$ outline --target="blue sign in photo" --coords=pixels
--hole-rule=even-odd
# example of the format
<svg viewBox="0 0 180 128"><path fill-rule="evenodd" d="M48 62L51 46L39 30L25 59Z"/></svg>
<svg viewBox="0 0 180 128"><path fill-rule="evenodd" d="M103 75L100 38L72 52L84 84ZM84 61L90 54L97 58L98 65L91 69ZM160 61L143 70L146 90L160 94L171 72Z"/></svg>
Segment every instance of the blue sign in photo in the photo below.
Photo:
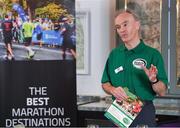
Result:
<svg viewBox="0 0 180 128"><path fill-rule="evenodd" d="M44 30L46 31L42 31L42 36L40 40L38 40L37 36L39 35L37 33L33 33L32 40L32 42L36 43L41 42L44 44L48 44L57 45L61 46L63 41L63 37L62 37L60 32L59 31L49 30Z"/></svg>
<svg viewBox="0 0 180 128"><path fill-rule="evenodd" d="M17 12L23 21L26 21L27 19L26 15L23 8L22 9L22 5L21 7L20 5L16 3L17 4L13 4L13 8L16 12L17 10Z"/></svg>
<svg viewBox="0 0 180 128"><path fill-rule="evenodd" d="M62 43L63 37L61 36L59 31L49 30L45 30L47 31L43 31L42 38L43 43L46 44L53 44L60 45L61 47Z"/></svg>

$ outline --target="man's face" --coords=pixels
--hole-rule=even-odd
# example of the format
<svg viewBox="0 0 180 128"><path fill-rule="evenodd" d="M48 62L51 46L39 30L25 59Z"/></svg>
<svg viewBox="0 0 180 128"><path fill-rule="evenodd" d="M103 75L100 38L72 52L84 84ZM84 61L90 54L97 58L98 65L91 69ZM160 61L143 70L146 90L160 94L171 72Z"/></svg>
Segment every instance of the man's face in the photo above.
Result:
<svg viewBox="0 0 180 128"><path fill-rule="evenodd" d="M139 29L140 25L138 20L137 22L132 15L128 13L125 12L121 14L116 17L115 22L115 27L119 36L120 36L123 42L127 43L132 42L132 41L137 39L138 37L139 39Z"/></svg>

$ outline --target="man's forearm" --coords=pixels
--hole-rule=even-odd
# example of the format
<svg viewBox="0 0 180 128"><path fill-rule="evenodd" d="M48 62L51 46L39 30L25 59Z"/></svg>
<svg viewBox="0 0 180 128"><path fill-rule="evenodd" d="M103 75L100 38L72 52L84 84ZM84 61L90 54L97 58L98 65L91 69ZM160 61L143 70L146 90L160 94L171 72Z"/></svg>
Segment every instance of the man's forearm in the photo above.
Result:
<svg viewBox="0 0 180 128"><path fill-rule="evenodd" d="M111 95L113 94L111 93L113 88L114 88L108 81L107 83L103 83L102 86L103 90L107 93Z"/></svg>
<svg viewBox="0 0 180 128"><path fill-rule="evenodd" d="M153 90L160 96L164 96L166 92L167 87L166 86L162 81L160 81L152 85Z"/></svg>

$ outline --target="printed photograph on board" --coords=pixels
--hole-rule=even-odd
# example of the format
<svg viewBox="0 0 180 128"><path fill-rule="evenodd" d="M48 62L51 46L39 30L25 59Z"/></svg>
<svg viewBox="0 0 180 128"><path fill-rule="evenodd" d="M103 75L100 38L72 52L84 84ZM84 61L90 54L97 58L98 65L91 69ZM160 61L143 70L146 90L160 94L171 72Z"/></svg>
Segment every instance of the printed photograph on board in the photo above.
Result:
<svg viewBox="0 0 180 128"><path fill-rule="evenodd" d="M75 1L73 0L14 0L0 0L0 61L11 61L16 60L14 61L33 60L37 61L44 60L74 60L76 57L76 51L75 28L75 6L74 8Z"/></svg>

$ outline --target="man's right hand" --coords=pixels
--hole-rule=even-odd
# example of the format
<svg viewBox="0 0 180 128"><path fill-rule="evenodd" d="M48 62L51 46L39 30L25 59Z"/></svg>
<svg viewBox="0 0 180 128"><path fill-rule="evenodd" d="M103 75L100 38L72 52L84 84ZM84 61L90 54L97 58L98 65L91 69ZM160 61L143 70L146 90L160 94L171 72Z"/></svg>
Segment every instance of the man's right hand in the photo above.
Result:
<svg viewBox="0 0 180 128"><path fill-rule="evenodd" d="M110 93L115 97L117 101L121 101L127 99L128 97L125 92L123 88L122 87L118 87L116 88L112 88Z"/></svg>
<svg viewBox="0 0 180 128"><path fill-rule="evenodd" d="M121 87L116 87L112 86L108 81L107 83L103 83L102 86L102 87L104 90L106 92L111 95L112 95L117 99L115 100L121 101L128 98L128 97L125 92L123 88Z"/></svg>

